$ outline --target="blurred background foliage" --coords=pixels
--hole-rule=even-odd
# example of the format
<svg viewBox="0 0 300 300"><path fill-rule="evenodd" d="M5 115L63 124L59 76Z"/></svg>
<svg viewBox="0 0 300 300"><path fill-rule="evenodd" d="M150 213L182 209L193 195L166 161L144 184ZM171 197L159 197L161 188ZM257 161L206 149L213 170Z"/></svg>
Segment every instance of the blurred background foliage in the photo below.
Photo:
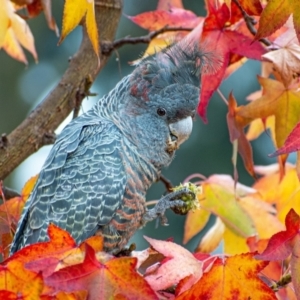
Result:
<svg viewBox="0 0 300 300"><path fill-rule="evenodd" d="M26 52L29 63L27 67L11 58L1 49L0 54L0 134L4 133L8 134L22 122L26 117L43 99L58 82L68 65L68 58L74 54L80 43L81 37L81 27L77 29L69 35L61 45L57 46L58 39L53 32L48 29L44 16L40 16L28 22L35 38L36 47L40 61L36 64L30 54ZM177 152L175 160L163 173L175 186L194 173L200 173L207 177L213 174L233 174L233 169L231 161L232 149L229 139L226 121L227 107L216 92L208 108L208 124L204 124L200 118L196 118L192 135L188 141ZM86 111L103 95L110 91L122 77L130 73L133 68L127 63L140 57L147 45L129 45L123 47L113 54L104 69L98 77L91 89L98 96L84 100L82 111ZM240 104L245 103L246 96L260 88L255 76L260 73L260 62L248 61L244 65L222 84L220 89L226 98L231 90ZM181 244L184 227L184 217L176 215L172 212L167 212L170 226L157 228L154 221L134 235L133 241L137 243L138 249L146 248L147 244L142 238L143 234L154 238L163 239L173 237L175 242ZM127 36L140 36L148 33L127 19L126 15L132 16L150 10L156 10L157 0L146 1L134 0L124 0L124 8L116 38ZM20 191L26 181L32 176L39 172L51 147L45 146L21 164L5 181L5 185ZM269 164L275 161L266 155L275 149L267 132L253 143L255 164ZM203 1L183 0L184 7L202 16L206 14ZM165 191L162 182L152 185L147 197L148 200L158 199ZM253 180L245 171L241 159L238 159L239 181L248 185L252 184ZM53 14L60 29L62 15L63 1L53 1ZM199 240L199 235L187 244L187 248L194 250ZM71 119L71 115L59 128L58 133ZM212 224L212 219L208 226Z"/></svg>

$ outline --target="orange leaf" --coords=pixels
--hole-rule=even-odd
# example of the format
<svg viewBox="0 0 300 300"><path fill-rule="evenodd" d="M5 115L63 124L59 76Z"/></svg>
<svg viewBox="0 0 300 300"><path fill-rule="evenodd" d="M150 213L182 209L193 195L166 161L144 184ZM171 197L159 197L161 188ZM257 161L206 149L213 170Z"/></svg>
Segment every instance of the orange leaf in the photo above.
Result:
<svg viewBox="0 0 300 300"><path fill-rule="evenodd" d="M6 261L16 260L21 261L24 263L28 262L34 259L50 257L55 258L60 258L66 250L69 250L76 247L76 243L70 234L66 231L65 231L53 224L50 224L48 228L48 234L50 241L46 242L41 242L27 246L23 248L7 259Z"/></svg>
<svg viewBox="0 0 300 300"><path fill-rule="evenodd" d="M114 258L103 264L97 261L94 250L86 243L86 255L83 263L65 268L54 273L45 279L46 284L52 287L57 291L63 291L70 292L82 290L88 290L88 298L92 300L108 299L112 298L117 299L138 299L158 299L148 284L135 270L137 260L134 258L122 257L124 258Z"/></svg>
<svg viewBox="0 0 300 300"><path fill-rule="evenodd" d="M1 205L0 206L0 212L3 212L8 214L12 225L16 226L19 220L24 206L30 194L33 189L35 184L38 177L38 175L36 175L28 180L24 186L21 193L21 196L12 198L10 200L6 201Z"/></svg>
<svg viewBox="0 0 300 300"><path fill-rule="evenodd" d="M300 108L299 104L300 96L300 92L297 86L291 87L287 89L281 82L263 77L258 77L258 80L264 89L263 96L245 106L241 107L237 113L238 116L251 119L261 118L264 119L272 115L275 115L275 125L276 141L277 147L281 147L289 134L299 121L300 119Z"/></svg>
<svg viewBox="0 0 300 300"><path fill-rule="evenodd" d="M255 15L260 16L262 11L262 6L260 1L258 0L239 0L240 3L244 10L250 15Z"/></svg>
<svg viewBox="0 0 300 300"><path fill-rule="evenodd" d="M0 205L0 238L1 242L0 243L5 260L8 256L9 252L9 248L13 238L12 232L14 232L16 228L22 212L24 205L28 198L34 186L37 179L36 175L26 182L26 183L21 193L21 196L12 198Z"/></svg>
<svg viewBox="0 0 300 300"><path fill-rule="evenodd" d="M0 265L0 290L5 290L14 293L19 297L14 299L19 299L20 295L23 295L22 299L38 299L42 291L43 287L43 282L41 274L37 274L33 272L26 270L23 266L22 262L15 260L10 260L4 265ZM10 297L13 297L13 294L10 294ZM1 299L6 299L5 297Z"/></svg>
<svg viewBox="0 0 300 300"><path fill-rule="evenodd" d="M176 299L180 300L187 299L221 299L225 300L240 299L254 299L275 300L277 299L274 292L264 283L258 278L258 273L268 265L268 262L264 261L258 261L253 258L253 254L249 253L226 258L222 260L219 258L215 261L210 271L204 274L200 280L190 289L180 295Z"/></svg>

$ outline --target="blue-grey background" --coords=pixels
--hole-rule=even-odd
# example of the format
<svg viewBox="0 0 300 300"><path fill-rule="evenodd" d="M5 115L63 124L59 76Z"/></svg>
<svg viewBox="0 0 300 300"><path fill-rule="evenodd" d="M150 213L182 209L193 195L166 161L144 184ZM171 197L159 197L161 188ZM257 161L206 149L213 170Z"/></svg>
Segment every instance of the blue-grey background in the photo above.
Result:
<svg viewBox="0 0 300 300"><path fill-rule="evenodd" d="M74 54L80 43L81 37L81 28L77 29L69 35L61 45L57 46L58 38L48 28L43 14L36 18L28 21L30 27L33 33L40 63L36 64L28 52L26 53L29 63L27 67L9 57L4 51L0 49L0 134L4 133L8 134L23 121L29 113L59 81L68 65L68 58ZM177 153L175 160L170 167L162 173L176 185L183 181L186 177L194 173L200 173L206 176L213 174L232 174L233 170L231 161L232 149L229 138L226 122L227 107L216 93L211 100L208 109L208 122L206 126L198 117L194 125L193 134ZM110 91L121 78L133 69L128 63L138 58L146 48L146 45L128 45L118 50L118 56L114 53L90 90L99 95L85 100L83 106L83 112L88 109L103 95ZM260 62L249 61L222 84L221 89L226 98L231 90L240 103L245 103L245 97L260 88L255 77L260 73ZM142 238L143 234L155 238L165 239L169 237L174 237L174 241L180 244L182 240L185 217L168 212L167 214L170 226L155 228L155 221L149 224L137 233L133 239L139 249L146 247L147 243ZM6 185L20 191L25 182L32 176L39 172L51 146L46 146L23 162L5 181ZM274 149L267 132L253 143L254 149L254 159L256 164L269 164L274 161L267 157L267 153L272 153ZM150 10L155 10L158 1L124 0L124 14L132 16ZM134 24L123 15L118 29L117 38L129 35L138 36L148 33ZM183 3L186 9L190 9L198 15L205 16L203 1L189 0L184 0ZM165 191L161 183L154 184L148 194L147 200L158 199ZM61 24L63 1L53 1L53 13L60 29ZM240 181L245 184L253 183L252 179L245 171L240 158L238 161ZM192 251L199 241L201 234L186 245ZM70 118L60 126L59 131L69 122Z"/></svg>

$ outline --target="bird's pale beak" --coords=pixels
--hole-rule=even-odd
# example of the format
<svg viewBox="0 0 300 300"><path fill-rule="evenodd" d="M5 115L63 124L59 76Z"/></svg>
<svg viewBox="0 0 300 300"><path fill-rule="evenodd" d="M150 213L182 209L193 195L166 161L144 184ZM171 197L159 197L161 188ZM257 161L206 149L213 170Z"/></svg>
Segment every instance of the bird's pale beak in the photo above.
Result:
<svg viewBox="0 0 300 300"><path fill-rule="evenodd" d="M168 152L172 152L177 149L178 149L180 145L188 139L192 131L193 123L191 116L181 120L175 123L171 123L169 126L170 132L170 140L168 143Z"/></svg>

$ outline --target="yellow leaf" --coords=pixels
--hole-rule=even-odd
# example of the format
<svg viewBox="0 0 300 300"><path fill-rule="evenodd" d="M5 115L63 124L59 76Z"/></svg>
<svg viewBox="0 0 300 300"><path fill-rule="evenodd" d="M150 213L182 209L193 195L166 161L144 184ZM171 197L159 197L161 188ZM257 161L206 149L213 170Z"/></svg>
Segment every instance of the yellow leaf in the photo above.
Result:
<svg viewBox="0 0 300 300"><path fill-rule="evenodd" d="M263 200L271 204L275 204L277 209L278 214L278 218L284 225L285 218L290 209L293 208L300 215L300 185L295 167L288 166L286 170L285 176L280 181L280 176L279 171L269 174L261 178L255 183L253 187L259 192Z"/></svg>
<svg viewBox="0 0 300 300"><path fill-rule="evenodd" d="M268 239L276 233L285 229L284 225L280 222L276 216L276 209L271 205L255 197L251 196L247 196L240 199L239 204L245 209L252 219L254 223L257 230L259 239ZM265 225L268 224L268 226Z"/></svg>
<svg viewBox="0 0 300 300"><path fill-rule="evenodd" d="M208 221L211 213L203 209L198 209L200 210L189 211L186 218L184 229L184 234L183 243L185 244L193 237L197 234L204 228Z"/></svg>
<svg viewBox="0 0 300 300"><path fill-rule="evenodd" d="M230 229L226 228L223 235L224 245L224 253L228 255L234 255L249 252L249 249L246 242L246 239L237 235L233 232Z"/></svg>
<svg viewBox="0 0 300 300"><path fill-rule="evenodd" d="M257 138L268 129L270 129L271 136L274 143L276 146L275 133L275 117L273 116L271 116L266 119L265 124L264 123L261 119L256 119L250 123L246 136L249 141L251 141Z"/></svg>
<svg viewBox="0 0 300 300"><path fill-rule="evenodd" d="M99 59L99 41L97 27L95 17L94 0L66 0L65 2L63 14L63 21L61 37L58 43L61 43L64 39L81 21L85 17L86 26L88 35L91 42L94 50Z"/></svg>
<svg viewBox="0 0 300 300"><path fill-rule="evenodd" d="M9 27L11 12L12 12L10 8L9 10L10 6L12 9L12 4L11 6L8 0L0 0L1 9L0 10L0 48L1 48L4 42L6 33Z"/></svg>
<svg viewBox="0 0 300 300"><path fill-rule="evenodd" d="M222 185L211 183L204 182L202 185L205 198L201 203L201 207L206 210L211 212L219 217L227 227L239 235L246 238L252 236L257 233L254 224L252 220L246 211L240 206L239 202L236 198L235 193L230 191Z"/></svg>
<svg viewBox="0 0 300 300"><path fill-rule="evenodd" d="M214 224L206 233L202 239L195 252L209 253L213 251L217 248L219 244L222 240L225 229L225 225L224 224L220 218L216 218L216 222Z"/></svg>

